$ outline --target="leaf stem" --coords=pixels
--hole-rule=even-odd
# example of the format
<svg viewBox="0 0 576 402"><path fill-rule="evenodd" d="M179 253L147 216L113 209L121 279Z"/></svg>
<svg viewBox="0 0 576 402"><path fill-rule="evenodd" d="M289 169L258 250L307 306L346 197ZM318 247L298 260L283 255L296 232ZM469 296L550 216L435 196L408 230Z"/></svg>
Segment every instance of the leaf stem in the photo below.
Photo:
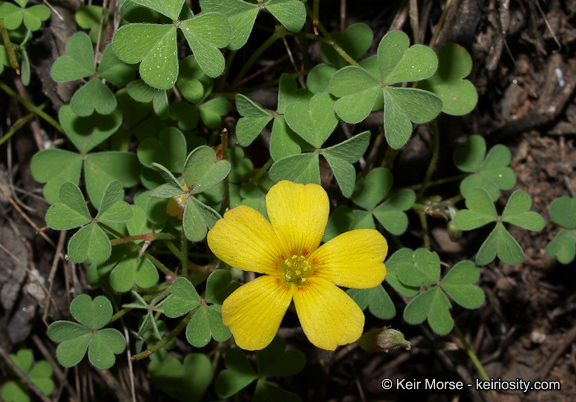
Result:
<svg viewBox="0 0 576 402"><path fill-rule="evenodd" d="M192 309L186 316L168 335L159 342L152 347L142 352L132 356L132 360L137 361L148 357L159 350L178 335L185 328L192 317L195 313L197 309Z"/></svg>

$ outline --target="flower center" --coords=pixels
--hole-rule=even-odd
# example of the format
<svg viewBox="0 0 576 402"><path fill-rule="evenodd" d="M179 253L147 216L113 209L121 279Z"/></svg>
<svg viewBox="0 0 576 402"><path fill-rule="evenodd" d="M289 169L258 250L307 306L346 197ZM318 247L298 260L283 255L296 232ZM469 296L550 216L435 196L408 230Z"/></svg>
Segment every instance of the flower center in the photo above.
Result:
<svg viewBox="0 0 576 402"><path fill-rule="evenodd" d="M304 284L306 280L312 273L312 267L305 257L300 255L293 255L285 260L279 265L283 270L284 278L286 282L293 283L300 286Z"/></svg>

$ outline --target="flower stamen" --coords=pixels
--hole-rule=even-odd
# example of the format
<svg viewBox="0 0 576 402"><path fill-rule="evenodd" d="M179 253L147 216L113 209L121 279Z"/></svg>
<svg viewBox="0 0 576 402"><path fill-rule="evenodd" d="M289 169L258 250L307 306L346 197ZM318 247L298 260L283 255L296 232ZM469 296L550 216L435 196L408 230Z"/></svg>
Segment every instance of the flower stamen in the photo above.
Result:
<svg viewBox="0 0 576 402"><path fill-rule="evenodd" d="M291 257L287 258L279 264L285 280L289 283L293 283L298 286L303 285L307 278L311 274L312 270L312 266L304 256L300 255L292 255Z"/></svg>

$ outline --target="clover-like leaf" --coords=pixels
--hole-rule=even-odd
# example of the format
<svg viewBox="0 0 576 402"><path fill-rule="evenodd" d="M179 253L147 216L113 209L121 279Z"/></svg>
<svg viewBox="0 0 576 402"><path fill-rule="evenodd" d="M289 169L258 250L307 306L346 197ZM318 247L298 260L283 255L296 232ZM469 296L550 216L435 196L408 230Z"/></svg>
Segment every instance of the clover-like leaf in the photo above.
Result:
<svg viewBox="0 0 576 402"><path fill-rule="evenodd" d="M492 201L496 200L500 194L499 190L510 190L516 183L516 178L512 169L508 167L511 160L511 154L508 148L500 144L491 148L486 156L486 141L480 136L474 135L470 137L465 145L454 153L454 163L461 170L465 172L473 173L462 181L460 185L460 190L463 196L467 197L470 192L475 188L480 187L485 189L489 194Z"/></svg>
<svg viewBox="0 0 576 402"><path fill-rule="evenodd" d="M373 109L378 95L382 90L380 83L371 73L366 70L356 66L348 66L339 70L332 76L328 89L330 93L338 98L334 106L337 115L343 120L349 123L355 124L364 120Z"/></svg>
<svg viewBox="0 0 576 402"><path fill-rule="evenodd" d="M146 258L142 258L138 259L138 255L135 251L127 255L124 255L120 262L115 266L110 275L109 280L111 287L117 292L122 293L130 291L135 285L144 289L149 288L157 284L159 277L158 271L152 262Z"/></svg>
<svg viewBox="0 0 576 402"><path fill-rule="evenodd" d="M185 0L129 0L134 3L153 10L170 18L173 20L177 20L182 10L183 5Z"/></svg>
<svg viewBox="0 0 576 402"><path fill-rule="evenodd" d="M46 361L42 360L34 364L34 357L32 351L28 349L22 348L15 354L9 354L10 358L25 375L47 396L51 395L55 387L54 381L52 380L53 372L52 366ZM21 380L15 380L13 381L5 381L2 387L0 396L6 401L21 401L23 402L30 401L29 393L26 384Z"/></svg>
<svg viewBox="0 0 576 402"><path fill-rule="evenodd" d="M476 264L481 265L486 265L493 261L497 256L504 262L511 264L519 264L524 261L525 255L521 247L517 242L501 223L498 223L483 243L478 251L476 258Z"/></svg>
<svg viewBox="0 0 576 402"><path fill-rule="evenodd" d="M287 29L293 32L297 32L301 30L306 20L306 10L304 4L298 0L269 0L263 3L265 8Z"/></svg>
<svg viewBox="0 0 576 402"><path fill-rule="evenodd" d="M78 32L71 36L65 46L66 55L60 56L54 63L50 72L52 78L57 82L63 82L70 81L87 77L94 75L96 71L94 63L94 54L93 45L88 35L83 32Z"/></svg>
<svg viewBox="0 0 576 402"><path fill-rule="evenodd" d="M446 296L439 287L434 287L413 298L405 309L403 314L404 320L410 324L419 324L427 319L429 324L433 331L440 335L446 335L452 330L454 323L449 311L451 306L449 301Z"/></svg>
<svg viewBox="0 0 576 402"><path fill-rule="evenodd" d="M417 198L413 190L406 189L401 189L387 199L372 211L373 214L386 230L395 235L400 235L407 231L408 224L408 218L405 211L411 208Z"/></svg>
<svg viewBox="0 0 576 402"><path fill-rule="evenodd" d="M206 300L207 302L221 305L226 298L235 290L240 287L240 283L232 280L232 276L230 272L226 270L217 270L212 272L208 278L206 284Z"/></svg>
<svg viewBox="0 0 576 402"><path fill-rule="evenodd" d="M384 94L384 128L387 141L393 149L398 149L405 145L409 139L412 132L412 122L419 124L425 123L435 118L440 112L442 108L442 101L438 96L430 92L413 88L404 88L388 87L383 90Z"/></svg>
<svg viewBox="0 0 576 402"><path fill-rule="evenodd" d="M185 161L183 177L185 182L189 189L191 194L197 194L206 191L222 181L228 174L230 170L230 163L226 160L216 161L216 154L214 150L207 146L200 146L190 153Z"/></svg>
<svg viewBox="0 0 576 402"><path fill-rule="evenodd" d="M572 229L576 228L576 196L571 197L565 196L554 200L550 206L550 217L552 221L563 227L568 229Z"/></svg>
<svg viewBox="0 0 576 402"><path fill-rule="evenodd" d="M564 264L568 264L572 262L576 255L576 233L572 230L562 230L557 234L551 242L547 245L546 250L547 254L552 257L556 257L560 263Z"/></svg>
<svg viewBox="0 0 576 402"><path fill-rule="evenodd" d="M6 2L2 2L0 5L0 16L4 21L5 27L10 30L16 30L24 22L25 27L31 31L35 31L41 28L42 22L47 20L50 16L50 9L44 5L35 5L25 9L26 2L18 2L19 6Z"/></svg>
<svg viewBox="0 0 576 402"><path fill-rule="evenodd" d="M368 289L349 289L347 293L360 307L363 310L369 307L369 311L375 316L381 319L392 319L396 314L396 310L393 302L388 294L381 284L375 287Z"/></svg>
<svg viewBox="0 0 576 402"><path fill-rule="evenodd" d="M212 380L211 361L204 353L192 353L187 355L181 363L178 359L168 356L160 363L151 361L148 368L152 381L164 392L170 396L179 400L194 401L201 401Z"/></svg>
<svg viewBox="0 0 576 402"><path fill-rule="evenodd" d="M272 113L267 111L251 100L243 94L237 94L235 99L237 108L240 115L242 116L239 120L236 129L239 143L243 146L249 146L273 117Z"/></svg>
<svg viewBox="0 0 576 402"><path fill-rule="evenodd" d="M200 0L200 6L204 12L214 12L222 14L227 18L231 26L231 40L227 47L231 50L235 50L239 49L245 45L253 28L257 16L260 10L258 5L239 0L230 0L226 1L212 0Z"/></svg>
<svg viewBox="0 0 576 402"><path fill-rule="evenodd" d="M77 90L70 100L70 105L73 112L79 116L89 116L96 112L102 115L106 115L112 113L117 107L117 102L115 97L111 90L103 84L101 80L97 78L93 78L86 84Z"/></svg>
<svg viewBox="0 0 576 402"><path fill-rule="evenodd" d="M100 226L95 223L88 224L90 225L85 226L73 235L68 244L68 255L73 262L80 263L87 261L95 263L104 261L110 257L111 253L111 247L109 238Z"/></svg>
<svg viewBox="0 0 576 402"><path fill-rule="evenodd" d="M484 290L473 283L478 282L480 275L480 269L471 261L461 261L455 265L446 275L441 282L441 286L444 291L461 306L470 309L474 309L479 307L484 303L485 297Z"/></svg>
<svg viewBox="0 0 576 402"><path fill-rule="evenodd" d="M221 217L219 213L210 207L206 205L191 195L187 201L185 207L182 222L186 236L189 240L195 242L203 240L206 236L208 230L212 228Z"/></svg>
<svg viewBox="0 0 576 402"><path fill-rule="evenodd" d="M333 95L339 98L335 104L335 110L339 117L349 123L358 123L366 118L373 109L379 96L383 95L384 109L384 129L386 138L392 149L398 149L407 143L412 131L412 122L418 124L426 123L436 117L442 109L442 100L435 93L413 88L390 87L394 83L415 81L427 78L437 69L437 57L431 49L422 45L409 46L409 39L402 31L392 31L383 37L378 47L377 72L355 66L344 67L336 72L330 81L329 90Z"/></svg>
<svg viewBox="0 0 576 402"><path fill-rule="evenodd" d="M120 332L114 329L101 329L111 318L113 313L112 306L109 300L103 296L98 296L93 300L89 295L80 295L73 300L70 307L72 315L80 324L68 321L57 321L51 324L48 330L48 336L55 342L59 343L57 350L58 361L65 367L71 367L79 363L88 349L89 359L92 364L101 369L107 369L115 363L115 355L125 350L125 338Z"/></svg>
<svg viewBox="0 0 576 402"><path fill-rule="evenodd" d="M472 67L472 60L469 54L464 47L454 43L446 43L437 52L439 66L437 70L432 77L419 83L420 88L436 93L443 100L443 106L442 111L447 114L457 116L461 116L470 113L476 105L478 100L478 95L476 89L472 83L464 78L470 74Z"/></svg>
<svg viewBox="0 0 576 402"><path fill-rule="evenodd" d="M53 205L49 208L46 214L46 223L52 228L58 230L66 230L78 227L87 224L91 221L91 216L81 191L77 185L71 182L67 181L60 186L59 196L60 202Z"/></svg>
<svg viewBox="0 0 576 402"><path fill-rule="evenodd" d="M178 74L178 64L176 36L176 27L172 25L152 24L129 24L120 28L115 34L113 40L113 48L118 58L129 64L135 64L141 62L139 69L142 79L149 85L157 89L166 90L171 88L176 81Z"/></svg>
<svg viewBox="0 0 576 402"><path fill-rule="evenodd" d="M418 294L420 286L410 286L405 284L399 280L398 273L407 269L412 269L414 262L414 251L408 248L402 248L397 251L386 261L387 273L385 280L387 282L397 291L407 297L412 297ZM432 267L431 271L436 269Z"/></svg>
<svg viewBox="0 0 576 402"><path fill-rule="evenodd" d="M393 185L393 175L388 169L382 168L371 169L366 178L359 177L356 182L356 187L352 196L352 199L355 204L367 210L372 210L382 201L391 189Z"/></svg>
<svg viewBox="0 0 576 402"><path fill-rule="evenodd" d="M466 206L469 210L459 210L453 220L455 226L462 230L472 230L497 220L498 216L496 209L487 191L482 188L475 188L469 192L468 196L466 199Z"/></svg>
<svg viewBox="0 0 576 402"><path fill-rule="evenodd" d="M334 101L328 93L320 93L313 96L307 105L302 103L291 103L286 107L285 118L288 125L303 139L316 148L320 148L325 141L332 133L338 122L338 120L334 112Z"/></svg>
<svg viewBox="0 0 576 402"><path fill-rule="evenodd" d="M218 48L223 48L229 44L231 36L231 29L230 24L224 15L217 13L204 13L182 22L180 28L194 54L199 65L206 75L213 78L219 76L224 72L225 62L223 55Z"/></svg>
<svg viewBox="0 0 576 402"><path fill-rule="evenodd" d="M167 317L174 318L179 317L189 312L200 305L201 300L196 290L192 284L188 279L179 276L172 284L171 288L172 292L172 296L167 299L163 304L164 312Z"/></svg>
<svg viewBox="0 0 576 402"><path fill-rule="evenodd" d="M60 108L59 115L59 120L66 135L78 150L84 155L108 138L119 128L122 121L122 114L117 110L110 114L106 115L102 115L95 113L87 117L80 117L73 112L70 105L64 105Z"/></svg>
<svg viewBox="0 0 576 402"><path fill-rule="evenodd" d="M292 376L304 369L306 362L306 357L302 352L296 349L286 350L286 342L277 335L267 347L257 352L258 373L261 377L270 376Z"/></svg>
<svg viewBox="0 0 576 402"><path fill-rule="evenodd" d="M507 222L531 231L539 231L543 229L545 225L545 222L541 215L533 211L529 211L532 203L529 194L522 190L516 190L510 197L502 214L502 221Z"/></svg>
<svg viewBox="0 0 576 402"><path fill-rule="evenodd" d="M413 264L407 264L397 271L397 277L405 285L412 287L424 286L436 284L439 280L440 276L440 260L436 252L430 252L425 249L421 248L416 250L413 255Z"/></svg>
<svg viewBox="0 0 576 402"><path fill-rule="evenodd" d="M332 39L351 57L355 60L359 59L371 46L373 39L373 33L371 28L367 25L363 23L356 23L347 27L343 33L337 31L331 33ZM349 64L332 46L322 43L321 48L321 55L324 61L329 64L336 67L341 68Z"/></svg>
<svg viewBox="0 0 576 402"><path fill-rule="evenodd" d="M379 44L377 53L378 53L380 77L385 84L389 85L401 82L409 82L422 80L428 78L435 72L438 67L438 61L436 55L433 50L426 46L422 45L414 45L410 47L410 41L407 35L401 31L391 31L384 36Z"/></svg>
<svg viewBox="0 0 576 402"><path fill-rule="evenodd" d="M253 368L245 354L239 348L231 348L226 353L224 361L226 369L221 371L216 379L215 384L216 393L222 398L226 398L235 394L258 378L257 374Z"/></svg>
<svg viewBox="0 0 576 402"><path fill-rule="evenodd" d="M217 97L210 100L199 105L198 108L199 114L202 121L207 127L212 128L216 128L220 126L222 122L222 118L228 113L229 109L229 105L228 100L222 97Z"/></svg>
<svg viewBox="0 0 576 402"><path fill-rule="evenodd" d="M277 161L272 166L269 173L271 179L276 182L283 180L289 180L295 182L307 184L308 183L313 183L320 184L319 158L317 153L303 153L305 154L300 154L288 156Z"/></svg>
<svg viewBox="0 0 576 402"><path fill-rule="evenodd" d="M184 164L186 157L186 140L181 131L173 127L168 127L160 132L158 139L154 138L148 138L141 142L138 148L137 154L140 161L144 166L151 167L153 162L166 167L170 172L182 173Z"/></svg>
<svg viewBox="0 0 576 402"><path fill-rule="evenodd" d="M189 343L196 347L205 347L213 337L217 341L222 342L228 340L232 335L229 328L223 324L219 305L209 305L200 307L188 324L186 331L186 337Z"/></svg>

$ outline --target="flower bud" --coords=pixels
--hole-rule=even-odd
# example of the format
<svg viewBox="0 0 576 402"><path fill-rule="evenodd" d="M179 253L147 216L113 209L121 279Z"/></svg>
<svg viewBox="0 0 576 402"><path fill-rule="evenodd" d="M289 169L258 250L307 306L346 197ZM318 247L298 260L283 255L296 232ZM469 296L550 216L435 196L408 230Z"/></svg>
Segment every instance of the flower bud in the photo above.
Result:
<svg viewBox="0 0 576 402"><path fill-rule="evenodd" d="M362 335L356 343L363 349L368 352L381 351L387 352L393 348L399 348L403 347L407 350L411 350L410 342L406 340L403 334L399 331L386 327L370 331Z"/></svg>

